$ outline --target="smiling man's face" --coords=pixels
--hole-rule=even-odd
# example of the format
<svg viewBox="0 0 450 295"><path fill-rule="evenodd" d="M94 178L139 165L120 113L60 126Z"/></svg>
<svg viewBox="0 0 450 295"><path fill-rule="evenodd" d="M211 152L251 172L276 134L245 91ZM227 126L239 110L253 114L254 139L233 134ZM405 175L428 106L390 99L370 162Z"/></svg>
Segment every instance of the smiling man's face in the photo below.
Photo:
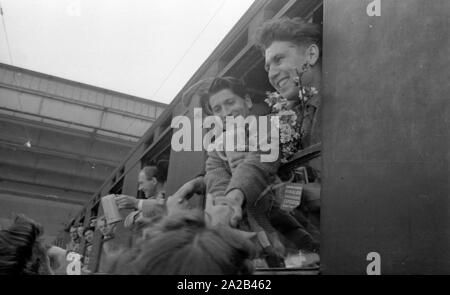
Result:
<svg viewBox="0 0 450 295"><path fill-rule="evenodd" d="M78 233L78 231L76 227L71 227L70 230L70 235L71 239L75 241L76 240L79 238Z"/></svg>
<svg viewBox="0 0 450 295"><path fill-rule="evenodd" d="M224 89L210 96L209 102L213 115L220 117L225 127L226 125L226 117L231 115L234 119L241 115L245 119L250 113L250 109L252 106L252 100L248 97L241 97L233 92L231 89Z"/></svg>
<svg viewBox="0 0 450 295"><path fill-rule="evenodd" d="M307 62L306 51L306 47L300 46L288 41L274 41L265 51L265 68L268 73L268 77L271 84L283 97L289 100L295 100L298 96L298 88L295 82L295 78L297 77L297 71L301 72L302 66Z"/></svg>

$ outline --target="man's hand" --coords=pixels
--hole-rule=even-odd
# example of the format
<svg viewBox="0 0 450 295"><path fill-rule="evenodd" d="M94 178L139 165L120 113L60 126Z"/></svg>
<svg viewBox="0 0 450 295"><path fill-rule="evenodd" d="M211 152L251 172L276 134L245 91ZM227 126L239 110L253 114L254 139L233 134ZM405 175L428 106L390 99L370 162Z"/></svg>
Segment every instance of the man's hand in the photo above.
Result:
<svg viewBox="0 0 450 295"><path fill-rule="evenodd" d="M182 186L181 186L179 190L172 195L168 197L166 202L167 210L168 215L175 211L188 209L188 200L192 197L194 193L203 193L205 187L204 180L203 176L199 176L187 182Z"/></svg>
<svg viewBox="0 0 450 295"><path fill-rule="evenodd" d="M167 215L170 215L177 211L184 210L188 209L188 203L186 199L182 196L175 194L173 195L168 197L166 203Z"/></svg>
<svg viewBox="0 0 450 295"><path fill-rule="evenodd" d="M242 218L243 215L242 210L242 206L244 202L245 197L241 190L235 189L231 191L226 195L226 202L233 210L233 214L230 221L230 224L235 227Z"/></svg>
<svg viewBox="0 0 450 295"><path fill-rule="evenodd" d="M119 209L138 209L138 204L139 200L133 197L125 195L117 195L115 199L116 201L116 203Z"/></svg>
<svg viewBox="0 0 450 295"><path fill-rule="evenodd" d="M218 201L216 205L212 195L208 194L206 197L205 216L207 225L211 227L220 224L228 226L232 225L231 224L231 219L233 215L233 211L231 207L224 201L219 199L226 199L223 197L216 197L217 201Z"/></svg>

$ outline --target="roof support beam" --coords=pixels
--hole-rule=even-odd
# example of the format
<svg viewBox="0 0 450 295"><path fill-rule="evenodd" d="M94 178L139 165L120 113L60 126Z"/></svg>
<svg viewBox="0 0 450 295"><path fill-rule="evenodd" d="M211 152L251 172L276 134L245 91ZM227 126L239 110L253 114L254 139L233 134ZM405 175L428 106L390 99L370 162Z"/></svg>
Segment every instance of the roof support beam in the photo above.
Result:
<svg viewBox="0 0 450 295"><path fill-rule="evenodd" d="M112 130L83 124L69 121L61 119L54 118L33 113L8 108L4 107L0 107L0 110L2 110L14 113L23 114L29 116L37 117L39 119L45 119L54 121L68 124L72 126L74 125L88 129L92 129L94 131L101 131L113 134L129 137L135 139L133 140L137 140L141 137L124 133Z"/></svg>
<svg viewBox="0 0 450 295"><path fill-rule="evenodd" d="M19 185L22 184L31 185L48 188L50 189L54 189L81 194L83 194L92 195L94 192L86 190L81 189L77 189L77 190L64 187L56 185L43 184L25 180L16 180L18 179L8 177L0 176L0 182L2 181L6 181L16 183Z"/></svg>
<svg viewBox="0 0 450 295"><path fill-rule="evenodd" d="M73 152L64 152L54 149L46 148L37 146L33 146L29 148L23 145L23 143L19 143L0 139L0 146L5 147L14 148L22 151L26 151L34 153L42 154L64 158L69 159L73 159L80 160L88 162L92 162L100 164L114 168L117 166L118 162L113 161L96 157L91 157L81 154Z"/></svg>
<svg viewBox="0 0 450 295"><path fill-rule="evenodd" d="M6 189L0 188L0 194L13 195L23 197L36 199L54 202L65 203L82 206L88 200L80 199L81 200L76 200L47 195L37 193L33 193L14 189Z"/></svg>
<svg viewBox="0 0 450 295"><path fill-rule="evenodd" d="M72 99L67 98L51 94L44 92L13 85L7 84L0 82L0 87L6 88L12 90L39 96L44 97L50 99L61 101L79 105L89 108L99 110L105 109L105 107L90 103ZM136 114L111 108L107 108L107 111L113 113L142 120L154 123L155 119L150 117Z"/></svg>

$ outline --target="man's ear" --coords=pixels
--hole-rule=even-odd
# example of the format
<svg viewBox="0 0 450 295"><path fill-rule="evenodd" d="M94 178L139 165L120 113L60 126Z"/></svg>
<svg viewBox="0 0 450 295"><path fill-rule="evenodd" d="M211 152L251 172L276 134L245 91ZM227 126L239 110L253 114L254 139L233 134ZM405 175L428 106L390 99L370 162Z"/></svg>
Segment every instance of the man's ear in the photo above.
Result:
<svg viewBox="0 0 450 295"><path fill-rule="evenodd" d="M313 66L318 62L320 55L320 51L319 47L315 44L311 44L307 49L306 52L306 56L308 61L311 66Z"/></svg>
<svg viewBox="0 0 450 295"><path fill-rule="evenodd" d="M252 101L249 95L247 93L245 96L245 102L248 108L250 109L253 105Z"/></svg>
<svg viewBox="0 0 450 295"><path fill-rule="evenodd" d="M154 184L155 185L156 185L158 181L157 181L156 177L152 177L152 181Z"/></svg>

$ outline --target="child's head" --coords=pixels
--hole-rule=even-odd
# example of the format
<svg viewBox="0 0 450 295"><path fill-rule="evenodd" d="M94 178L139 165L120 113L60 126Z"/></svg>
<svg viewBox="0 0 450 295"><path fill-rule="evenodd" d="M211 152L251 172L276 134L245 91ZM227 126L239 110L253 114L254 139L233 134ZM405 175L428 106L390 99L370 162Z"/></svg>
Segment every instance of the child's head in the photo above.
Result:
<svg viewBox="0 0 450 295"><path fill-rule="evenodd" d="M168 216L159 223L145 231L146 238L131 249L121 254L114 264L112 272L116 274L142 274L146 275L155 274L197 275L216 274L249 274L252 270L253 247L252 243L235 232L231 228L223 227L207 228L202 213L195 211L180 211L179 213Z"/></svg>

